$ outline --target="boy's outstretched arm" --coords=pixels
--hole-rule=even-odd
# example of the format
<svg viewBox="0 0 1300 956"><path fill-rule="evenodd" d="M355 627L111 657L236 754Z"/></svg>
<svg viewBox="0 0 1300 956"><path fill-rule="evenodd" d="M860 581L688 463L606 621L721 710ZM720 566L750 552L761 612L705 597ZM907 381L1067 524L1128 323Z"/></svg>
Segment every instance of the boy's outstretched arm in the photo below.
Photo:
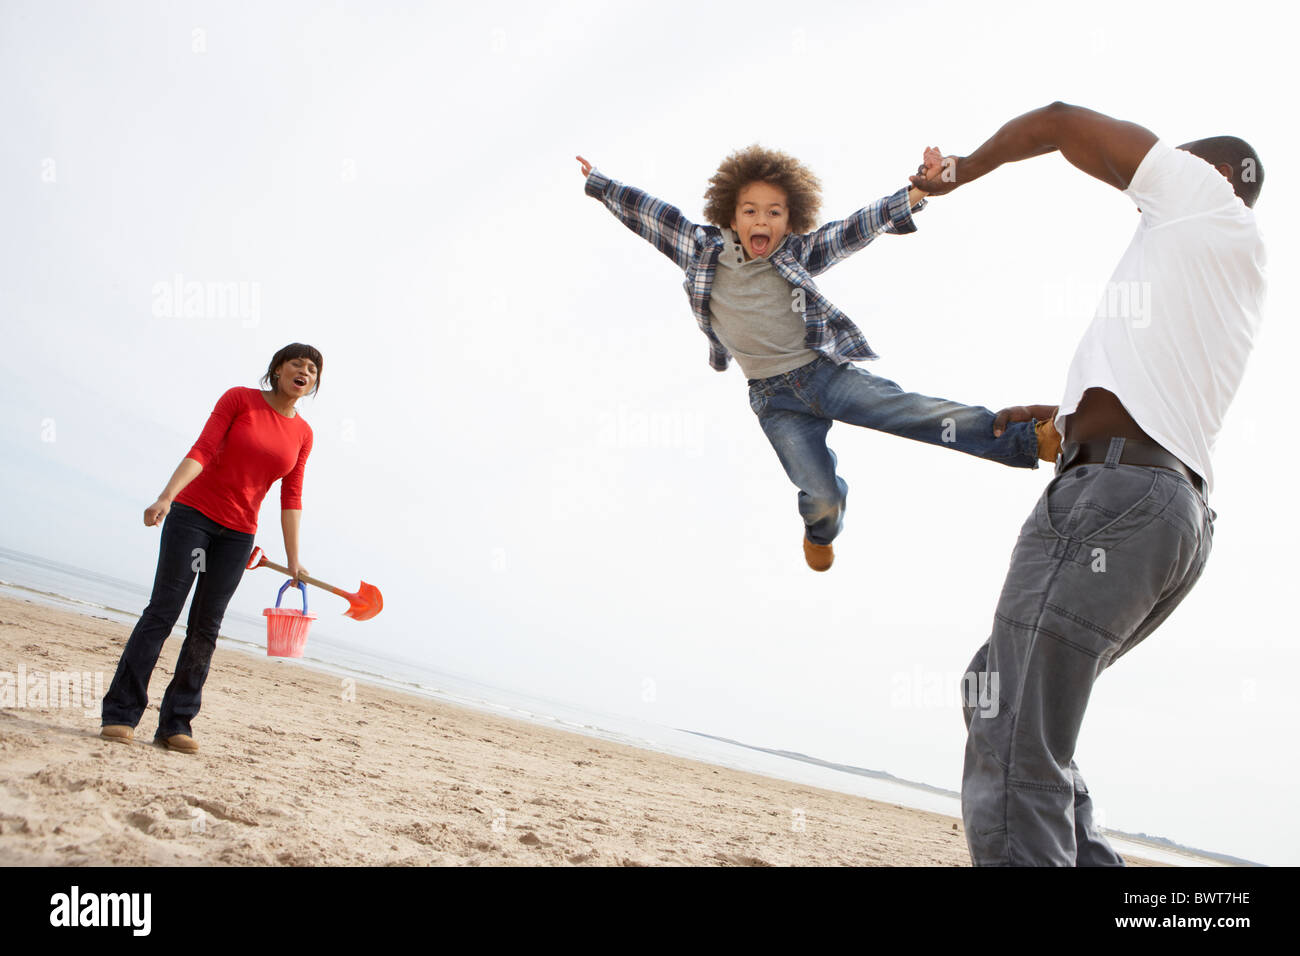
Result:
<svg viewBox="0 0 1300 956"><path fill-rule="evenodd" d="M911 216L913 211L918 211L925 206L925 193L914 186L907 187L860 210L846 219L824 224L807 235L803 249L802 263L811 275L816 275L867 245L882 233L906 234L917 230Z"/></svg>
<svg viewBox="0 0 1300 956"><path fill-rule="evenodd" d="M969 156L933 157L929 150L923 168L910 178L911 185L931 195L942 195L1003 165L1059 150L1067 161L1092 176L1118 189L1126 189L1142 160L1159 138L1151 131L1137 124L1119 120L1091 110L1058 101L1009 121Z"/></svg>
<svg viewBox="0 0 1300 956"><path fill-rule="evenodd" d="M631 230L651 243L684 271L688 269L703 239L703 229L686 219L678 209L641 191L609 179L593 167L591 163L581 156L577 156L582 174L586 179L585 191L589 195L601 200L610 211Z"/></svg>

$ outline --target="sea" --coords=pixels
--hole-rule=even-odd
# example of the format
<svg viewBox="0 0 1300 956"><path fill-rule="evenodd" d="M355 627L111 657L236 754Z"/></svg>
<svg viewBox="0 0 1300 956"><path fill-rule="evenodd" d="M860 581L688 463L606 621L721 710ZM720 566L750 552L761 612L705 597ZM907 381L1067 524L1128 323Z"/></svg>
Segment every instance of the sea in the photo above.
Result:
<svg viewBox="0 0 1300 956"><path fill-rule="evenodd" d="M424 664L366 651L313 634L298 664L325 672L477 710L643 749L907 807L961 818L959 794L950 790L896 777L886 771L831 763L812 756L765 748L758 743L730 740L687 729L659 725L628 716L584 710L561 701L494 686ZM0 547L0 594L133 625L150 598L147 586L51 559ZM1163 838L1106 831L1117 852L1177 866L1233 865L1249 861L1184 846ZM266 619L231 610L223 620L220 644L238 652L266 656Z"/></svg>

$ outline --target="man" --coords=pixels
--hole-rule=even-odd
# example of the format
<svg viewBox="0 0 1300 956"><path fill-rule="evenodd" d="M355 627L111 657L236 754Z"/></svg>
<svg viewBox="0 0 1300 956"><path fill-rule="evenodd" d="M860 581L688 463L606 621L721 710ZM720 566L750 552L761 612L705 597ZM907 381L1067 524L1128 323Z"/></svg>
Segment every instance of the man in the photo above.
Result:
<svg viewBox="0 0 1300 956"><path fill-rule="evenodd" d="M1210 550L1214 515L1206 499L1213 483L1210 457L1227 408L1239 385L1260 319L1265 286L1265 255L1252 210L1262 184L1263 170L1251 146L1233 137L1214 137L1173 148L1143 127L1060 102L1009 121L971 155L942 157L932 149L912 183L932 196L950 192L1003 164L1059 150L1070 163L1131 197L1143 216L1071 364L1061 405L1004 409L995 424L1054 416L1063 441L1055 476L1022 529L996 611L992 634L969 665L977 687L999 699L964 702L968 731L961 801L969 848L974 865L1124 865L1094 824L1089 794L1072 757L1093 682L1104 669L1150 634L1184 598L1201 574Z"/></svg>

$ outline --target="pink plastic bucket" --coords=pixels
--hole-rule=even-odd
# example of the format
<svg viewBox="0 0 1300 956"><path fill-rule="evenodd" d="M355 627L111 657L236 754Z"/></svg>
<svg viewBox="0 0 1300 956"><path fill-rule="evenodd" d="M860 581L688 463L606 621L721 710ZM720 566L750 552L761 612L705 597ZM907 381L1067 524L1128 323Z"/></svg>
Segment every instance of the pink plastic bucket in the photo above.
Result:
<svg viewBox="0 0 1300 956"><path fill-rule="evenodd" d="M311 622L317 618L316 614L307 612L307 599L305 586L300 582L297 587L302 591L303 603L303 610L281 608L280 604L285 591L293 582L288 581L280 588L274 608L267 608L262 612L267 618L267 656L292 657L302 657Z"/></svg>

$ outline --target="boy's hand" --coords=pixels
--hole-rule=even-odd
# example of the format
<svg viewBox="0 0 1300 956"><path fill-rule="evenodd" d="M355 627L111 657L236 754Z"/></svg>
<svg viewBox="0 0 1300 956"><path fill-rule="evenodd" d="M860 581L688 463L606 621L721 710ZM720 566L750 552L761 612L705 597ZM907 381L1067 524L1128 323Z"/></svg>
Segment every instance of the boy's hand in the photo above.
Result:
<svg viewBox="0 0 1300 956"><path fill-rule="evenodd" d="M914 208L927 198L927 192L919 188L916 182L917 176L928 177L932 175L937 178L940 174L942 169L942 154L936 147L929 147L924 151L922 164L918 166L917 175L909 178L908 202Z"/></svg>
<svg viewBox="0 0 1300 956"><path fill-rule="evenodd" d="M936 176L941 172L942 166L943 155L937 147L927 147L923 155L923 162L918 170L918 174L924 175L928 178Z"/></svg>
<svg viewBox="0 0 1300 956"><path fill-rule="evenodd" d="M575 157L581 165L581 171L584 178L588 176L593 168L591 163L580 155Z"/></svg>

